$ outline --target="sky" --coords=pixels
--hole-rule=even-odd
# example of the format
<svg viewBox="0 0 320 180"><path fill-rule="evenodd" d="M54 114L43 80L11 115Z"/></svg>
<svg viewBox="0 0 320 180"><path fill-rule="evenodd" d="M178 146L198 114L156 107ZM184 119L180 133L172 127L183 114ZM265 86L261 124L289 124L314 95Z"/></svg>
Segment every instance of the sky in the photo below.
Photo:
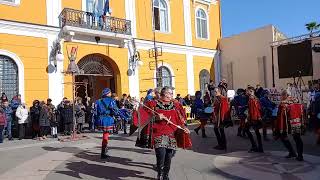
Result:
<svg viewBox="0 0 320 180"><path fill-rule="evenodd" d="M320 24L320 0L221 0L222 22L222 29L223 37L228 37L232 35L238 34L242 32L246 32L266 25L273 24L280 32L284 33L287 37L291 37L300 35L308 33L305 27L305 24L312 21L316 21Z"/></svg>

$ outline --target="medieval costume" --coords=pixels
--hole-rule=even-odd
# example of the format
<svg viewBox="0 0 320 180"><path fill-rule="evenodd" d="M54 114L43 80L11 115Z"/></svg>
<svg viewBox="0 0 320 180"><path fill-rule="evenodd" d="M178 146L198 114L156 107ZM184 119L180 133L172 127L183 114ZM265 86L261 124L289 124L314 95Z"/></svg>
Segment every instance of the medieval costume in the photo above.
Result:
<svg viewBox="0 0 320 180"><path fill-rule="evenodd" d="M252 146L249 152L263 152L262 140L261 135L259 131L262 127L262 123L261 106L258 98L254 95L254 91L253 90L249 90L250 96L249 95L248 108L248 116L247 121L245 125L245 132L250 140ZM258 143L258 147L255 141L251 132L250 133L250 128L253 128L255 132L257 139Z"/></svg>
<svg viewBox="0 0 320 180"><path fill-rule="evenodd" d="M230 113L230 109L229 105L228 100L225 96L222 95L220 90L218 89L215 90L216 96L213 103L214 109L213 116L214 122L214 131L217 138L218 144L218 145L214 147L215 149L220 150L226 150L227 146L226 137L225 138L224 128L226 128L233 125L232 124Z"/></svg>
<svg viewBox="0 0 320 180"><path fill-rule="evenodd" d="M161 98L156 100L152 100L145 104L143 108L139 108L137 112L136 110L133 115L133 120L134 124L139 124L140 126L151 125L151 148L155 148L156 155L157 161L157 165L158 179L164 180L168 180L172 157L175 155L176 150L178 147L183 148L191 147L191 141L189 135L183 136L188 138L187 144L185 144L186 140L179 138L181 134L190 133L184 126L186 116L181 105L178 101L172 99L172 90L168 87L164 87L161 91ZM151 114L153 118L149 118ZM148 122L151 120L153 122Z"/></svg>
<svg viewBox="0 0 320 180"><path fill-rule="evenodd" d="M269 98L269 92L268 90L264 90L262 93L262 97L260 98L260 102L262 110L262 114L263 130L263 137L265 141L267 141L269 140L267 136L267 127L270 123L272 126L274 118L273 116L272 113L276 107L276 104L272 102Z"/></svg>
<svg viewBox="0 0 320 180"><path fill-rule="evenodd" d="M104 131L103 132L102 144L101 153L101 158L104 159L110 157L106 154L107 152L107 147L109 139L109 133L113 131L113 129L115 121L113 116L117 116L119 115L119 111L117 106L115 100L111 98L111 89L107 88L103 90L102 94L102 98L96 101L95 123L97 128Z"/></svg>
<svg viewBox="0 0 320 180"><path fill-rule="evenodd" d="M286 157L287 158L291 158L295 157L299 161L303 161L303 143L301 138L302 130L303 107L303 105L302 104L298 104L296 99L289 96L288 96L287 92L283 92L282 95L282 100L279 106L279 109L277 118L275 122L275 130L274 135L275 133L276 138L280 138L284 145L287 149L289 153ZM296 145L298 156L296 154L288 138L288 134L292 134Z"/></svg>
<svg viewBox="0 0 320 180"><path fill-rule="evenodd" d="M200 120L201 124L196 128L193 130L197 133L195 134L199 134L198 130L199 131L201 128L202 132L202 137L205 138L207 137L205 131L205 127L209 118L211 118L206 114L205 114L204 110L205 108L203 100L201 98L201 92L199 91L197 91L195 95L196 97L192 108L192 112L195 113L195 116L197 120Z"/></svg>
<svg viewBox="0 0 320 180"><path fill-rule="evenodd" d="M237 92L237 96L234 97L232 105L235 107L237 117L241 120L240 121L237 136L244 137L246 136L244 132L245 122L247 115L246 111L248 107L248 97L245 93L245 90L243 89L238 89Z"/></svg>

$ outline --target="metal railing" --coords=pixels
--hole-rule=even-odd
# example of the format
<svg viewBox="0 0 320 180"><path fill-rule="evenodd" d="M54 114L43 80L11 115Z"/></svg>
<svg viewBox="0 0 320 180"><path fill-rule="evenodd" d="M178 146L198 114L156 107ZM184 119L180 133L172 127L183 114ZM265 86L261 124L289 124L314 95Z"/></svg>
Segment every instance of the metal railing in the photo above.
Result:
<svg viewBox="0 0 320 180"><path fill-rule="evenodd" d="M94 13L77 10L68 8L64 8L59 17L59 24L61 28L65 26L70 26L83 28L95 30L103 31L128 35L131 35L131 21L129 20L114 17L108 16L98 16Z"/></svg>

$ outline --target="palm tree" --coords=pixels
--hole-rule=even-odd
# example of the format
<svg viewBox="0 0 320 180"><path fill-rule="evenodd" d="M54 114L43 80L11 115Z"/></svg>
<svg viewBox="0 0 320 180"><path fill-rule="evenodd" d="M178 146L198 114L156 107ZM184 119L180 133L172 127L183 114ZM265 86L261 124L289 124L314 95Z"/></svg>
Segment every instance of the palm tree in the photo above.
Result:
<svg viewBox="0 0 320 180"><path fill-rule="evenodd" d="M305 26L309 32L311 35L315 29L316 30L320 28L320 24L318 24L318 23L314 21L315 22L312 22L305 24Z"/></svg>

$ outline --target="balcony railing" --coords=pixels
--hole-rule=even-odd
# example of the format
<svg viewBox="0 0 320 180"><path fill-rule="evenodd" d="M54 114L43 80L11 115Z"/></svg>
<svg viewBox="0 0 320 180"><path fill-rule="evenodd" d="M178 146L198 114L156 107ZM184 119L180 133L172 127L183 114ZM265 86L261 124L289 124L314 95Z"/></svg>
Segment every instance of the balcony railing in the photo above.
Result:
<svg viewBox="0 0 320 180"><path fill-rule="evenodd" d="M93 13L77 10L66 8L64 8L59 17L60 25L61 28L68 26L77 27L95 30L104 31L112 33L115 33L127 35L131 35L131 22L130 20L122 19L114 17L106 16L98 16Z"/></svg>

